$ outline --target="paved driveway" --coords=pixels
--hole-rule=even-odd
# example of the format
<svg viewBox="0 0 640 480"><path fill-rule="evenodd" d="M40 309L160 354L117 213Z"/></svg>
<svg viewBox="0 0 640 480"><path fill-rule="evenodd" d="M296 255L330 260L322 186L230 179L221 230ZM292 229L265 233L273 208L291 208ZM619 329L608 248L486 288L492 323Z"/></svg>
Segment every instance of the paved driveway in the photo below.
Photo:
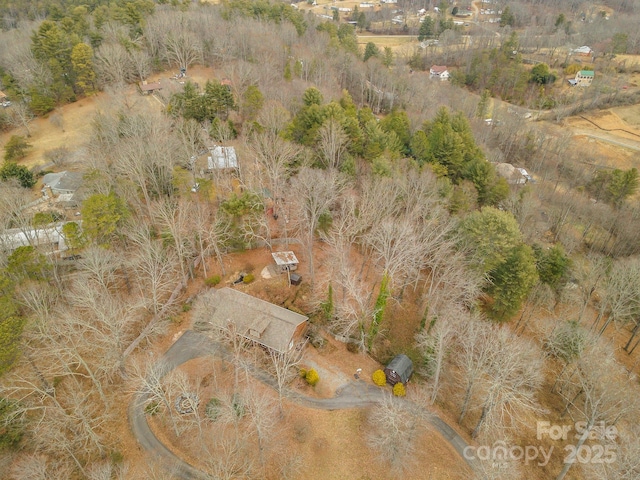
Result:
<svg viewBox="0 0 640 480"><path fill-rule="evenodd" d="M165 461L180 479L205 479L209 477L171 452L153 433L148 424L144 409L148 396L144 394L138 394L133 397L128 409L129 420L132 431L138 442L144 449ZM362 381L351 381L338 389L335 397L326 399L312 398L290 390L285 393L288 398L303 406L319 409L332 410L363 407L373 405L389 394L386 390ZM167 373L182 364L192 359L211 354L230 360L230 356L224 347L204 335L189 329L172 345L159 361ZM474 464L463 456L464 448L468 445L462 437L437 415L431 414L430 419L433 426L472 469ZM277 382L270 374L258 369L252 369L250 373L256 378L273 388L277 388Z"/></svg>

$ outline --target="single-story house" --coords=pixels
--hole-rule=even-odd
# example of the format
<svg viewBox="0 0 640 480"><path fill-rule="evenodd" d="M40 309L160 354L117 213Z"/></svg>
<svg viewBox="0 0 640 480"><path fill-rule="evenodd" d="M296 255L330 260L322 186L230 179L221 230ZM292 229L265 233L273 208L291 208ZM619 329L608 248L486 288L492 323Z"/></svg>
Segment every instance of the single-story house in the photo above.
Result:
<svg viewBox="0 0 640 480"><path fill-rule="evenodd" d="M527 180L520 169L515 167L511 164L507 163L497 163L494 165L497 174L506 180L508 184L513 185L520 185L525 184Z"/></svg>
<svg viewBox="0 0 640 480"><path fill-rule="evenodd" d="M388 384L392 386L399 382L406 384L413 372L413 364L410 358L403 354L399 354L391 360L384 370Z"/></svg>
<svg viewBox="0 0 640 480"><path fill-rule="evenodd" d="M278 252L272 252L272 256L275 260L278 271L281 273L288 271L293 271L297 269L299 262L294 252L292 251L282 251Z"/></svg>
<svg viewBox="0 0 640 480"><path fill-rule="evenodd" d="M211 289L207 293L206 305L210 312L210 323L214 326L222 329L231 326L237 335L256 343L276 352L285 353L292 349L296 343L302 339L308 326L308 317L228 287L219 289Z"/></svg>
<svg viewBox="0 0 640 480"><path fill-rule="evenodd" d="M41 247L52 252L59 251L64 251L68 249L63 231L64 222L46 228L34 229L25 229L17 228L4 230L0 235L0 249L11 252L20 247L24 246Z"/></svg>
<svg viewBox="0 0 640 480"><path fill-rule="evenodd" d="M568 81L570 85L575 86L590 86L593 80L595 75L595 71L585 70L580 70L576 75L575 79L569 79Z"/></svg>
<svg viewBox="0 0 640 480"><path fill-rule="evenodd" d="M158 90L161 90L162 88L160 81L157 82L147 83L147 81L143 81L139 86L140 90L143 95L150 94L151 94Z"/></svg>
<svg viewBox="0 0 640 480"><path fill-rule="evenodd" d="M586 56L592 56L593 52L593 50L588 46L582 46L572 50L572 53L577 55Z"/></svg>
<svg viewBox="0 0 640 480"><path fill-rule="evenodd" d="M49 188L53 195L72 194L76 192L82 185L83 181L83 173L79 172L74 172L65 171L61 172L44 174L43 181L43 189Z"/></svg>
<svg viewBox="0 0 640 480"><path fill-rule="evenodd" d="M210 151L211 155L208 158L208 170L234 169L238 169L238 162L235 147L215 146Z"/></svg>
<svg viewBox="0 0 640 480"><path fill-rule="evenodd" d="M442 80L447 80L450 76L450 75L446 66L442 66L434 65L430 68L430 76L432 77L436 77Z"/></svg>
<svg viewBox="0 0 640 480"><path fill-rule="evenodd" d="M535 183L534 179L533 178L528 172L526 169L520 167L516 167L516 168L521 174L524 178L526 183L527 182L530 182Z"/></svg>

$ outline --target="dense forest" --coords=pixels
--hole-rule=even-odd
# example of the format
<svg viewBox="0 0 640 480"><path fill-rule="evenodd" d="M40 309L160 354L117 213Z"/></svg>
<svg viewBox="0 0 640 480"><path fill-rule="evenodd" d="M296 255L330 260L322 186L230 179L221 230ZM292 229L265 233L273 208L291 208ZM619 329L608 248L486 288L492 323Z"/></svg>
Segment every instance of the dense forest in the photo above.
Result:
<svg viewBox="0 0 640 480"><path fill-rule="evenodd" d="M571 43L603 43L607 55L639 52L640 4L626 0L606 4L619 14L606 21L597 6L582 2L514 1L496 31L456 48L463 33L445 20L421 36L440 39L440 49L397 50L358 43L357 29L381 20L373 12L357 25L321 18L284 2L229 0L216 5L186 1L0 1L0 88L12 102L0 111L0 129L7 132L0 176L0 467L5 479L183 478L148 459L130 456L121 430L127 429L124 399L139 391L157 395L150 416L163 411L177 436L203 435L205 420L175 420L172 405L188 381L159 375L150 365L168 331L189 314L202 324L206 311L193 292L232 280L226 266L232 256L294 238L306 269L301 293L278 302L311 317L311 339L324 331L345 341L351 351L385 363L399 353L407 353L416 367L414 392L420 392L421 408L444 410L471 441L482 445L535 438L536 417L558 424L614 425L619 435L598 440L616 453L614 463L563 463L560 450L548 466L479 462L478 479L553 478L607 478L639 478L637 361L640 325L640 215L637 168L605 168L598 153L578 145L554 123L576 111L636 102L637 93L611 91L612 82L561 98L553 88L552 73L574 68L570 63L532 68L523 61L528 51ZM235 442L210 445L197 454L217 459L202 464L207 478L310 478L281 451L262 449L266 425L257 420L260 396L247 390L241 416L237 390L228 398L229 415L208 415L210 423L225 422ZM99 102L83 143L44 151L47 166L27 166L35 120L42 117L64 132L63 107L83 100ZM44 174L66 169L82 172L82 197L71 209L38 207L33 190ZM387 430L370 447L391 464L393 475L402 476L415 436L394 437ZM241 166L232 173L205 170L195 163L215 145L234 146ZM57 255L35 242L16 246L17 235L55 230L64 237L69 251ZM526 169L530 182L510 182L497 168L505 162ZM429 79L429 66L441 63L456 67L451 83ZM161 73L163 89L143 97L141 87ZM539 122L529 121L511 107L547 113ZM393 402L384 407L402 417L416 412ZM203 83L190 77L195 68L214 73ZM245 410L253 429L244 431L237 425ZM222 462L222 451L252 463ZM432 7L431 2L406 2L402 9ZM583 436L570 445L578 450L593 439ZM579 21L585 11L594 22ZM485 121L492 103L493 121Z"/></svg>

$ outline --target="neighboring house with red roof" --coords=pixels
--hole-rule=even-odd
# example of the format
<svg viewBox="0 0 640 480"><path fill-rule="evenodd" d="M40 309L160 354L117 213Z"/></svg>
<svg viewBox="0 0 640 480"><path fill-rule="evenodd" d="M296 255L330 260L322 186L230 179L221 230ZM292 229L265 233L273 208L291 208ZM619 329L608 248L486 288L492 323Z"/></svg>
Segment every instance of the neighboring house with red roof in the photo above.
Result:
<svg viewBox="0 0 640 480"><path fill-rule="evenodd" d="M430 68L430 76L432 77L436 77L442 80L447 80L450 76L450 75L446 66L442 66L434 65Z"/></svg>
<svg viewBox="0 0 640 480"><path fill-rule="evenodd" d="M150 94L151 94L158 90L161 90L162 88L160 81L156 82L148 83L144 80L139 86L140 90L143 95Z"/></svg>

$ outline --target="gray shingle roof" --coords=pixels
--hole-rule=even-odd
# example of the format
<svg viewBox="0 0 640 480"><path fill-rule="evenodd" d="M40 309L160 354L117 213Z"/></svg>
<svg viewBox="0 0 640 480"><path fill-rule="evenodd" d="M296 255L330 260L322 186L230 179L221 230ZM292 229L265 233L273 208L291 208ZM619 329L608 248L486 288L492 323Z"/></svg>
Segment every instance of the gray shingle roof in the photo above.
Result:
<svg viewBox="0 0 640 480"><path fill-rule="evenodd" d="M303 323L307 322L308 317L228 287L207 291L206 305L210 315L210 321L215 327L226 328L230 323L234 326L236 334L243 336L260 344L282 353L288 351L297 328Z"/></svg>
<svg viewBox="0 0 640 480"><path fill-rule="evenodd" d="M413 371L413 363L409 357L403 354L400 354L393 358L386 368L395 372L400 376L402 383L406 383L411 375Z"/></svg>
<svg viewBox="0 0 640 480"><path fill-rule="evenodd" d="M43 176L43 185L50 187L55 194L64 193L73 193L82 185L83 179L83 173L79 172L72 172L64 171L57 173L49 173Z"/></svg>

